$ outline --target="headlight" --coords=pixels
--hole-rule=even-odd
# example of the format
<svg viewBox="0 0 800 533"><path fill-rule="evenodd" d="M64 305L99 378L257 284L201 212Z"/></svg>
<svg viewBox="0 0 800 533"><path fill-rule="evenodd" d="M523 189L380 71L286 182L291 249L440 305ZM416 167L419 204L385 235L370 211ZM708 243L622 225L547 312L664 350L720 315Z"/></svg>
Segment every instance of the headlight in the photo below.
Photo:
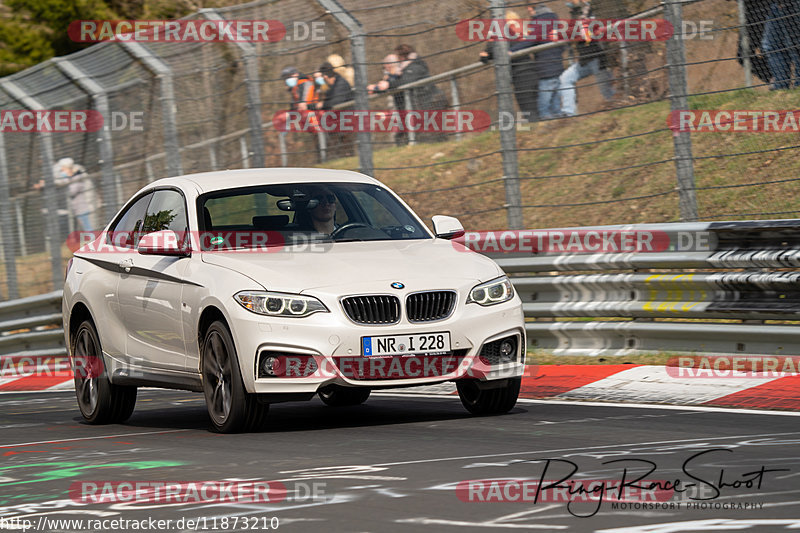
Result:
<svg viewBox="0 0 800 533"><path fill-rule="evenodd" d="M330 312L320 301L313 297L293 294L257 291L244 291L237 293L234 297L240 305L252 312L259 314L271 316L296 317L304 317L317 312Z"/></svg>
<svg viewBox="0 0 800 533"><path fill-rule="evenodd" d="M483 306L489 306L505 302L513 298L514 294L513 286L507 277L502 277L486 282L475 287L471 290L467 303L473 302Z"/></svg>

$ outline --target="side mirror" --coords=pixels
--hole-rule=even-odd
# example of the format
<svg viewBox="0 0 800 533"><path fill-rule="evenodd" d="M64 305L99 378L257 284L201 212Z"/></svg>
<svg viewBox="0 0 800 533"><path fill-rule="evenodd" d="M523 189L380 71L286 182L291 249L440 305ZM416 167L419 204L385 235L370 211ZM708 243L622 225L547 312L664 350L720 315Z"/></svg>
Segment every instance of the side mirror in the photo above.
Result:
<svg viewBox="0 0 800 533"><path fill-rule="evenodd" d="M141 237L137 247L138 253L144 255L159 255L168 256L187 257L191 255L191 251L186 242L185 235L169 230L162 230L149 233Z"/></svg>
<svg viewBox="0 0 800 533"><path fill-rule="evenodd" d="M466 232L458 219L454 217L440 215L436 215L431 218L433 223L435 236L439 238L451 240L463 236Z"/></svg>

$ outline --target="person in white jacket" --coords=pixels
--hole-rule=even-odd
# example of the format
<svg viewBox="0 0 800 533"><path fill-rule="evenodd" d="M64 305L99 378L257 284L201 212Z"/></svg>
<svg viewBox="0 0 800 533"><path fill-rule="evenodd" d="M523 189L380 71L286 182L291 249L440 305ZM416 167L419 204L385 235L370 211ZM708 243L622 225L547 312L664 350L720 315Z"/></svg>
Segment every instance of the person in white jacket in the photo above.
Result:
<svg viewBox="0 0 800 533"><path fill-rule="evenodd" d="M54 184L59 187L66 187L68 200L71 213L76 219L82 231L92 231L93 225L91 220L95 205L95 197L94 186L84 167L75 163L72 158L61 158L53 168L54 178ZM44 185L43 179L33 187L40 190Z"/></svg>

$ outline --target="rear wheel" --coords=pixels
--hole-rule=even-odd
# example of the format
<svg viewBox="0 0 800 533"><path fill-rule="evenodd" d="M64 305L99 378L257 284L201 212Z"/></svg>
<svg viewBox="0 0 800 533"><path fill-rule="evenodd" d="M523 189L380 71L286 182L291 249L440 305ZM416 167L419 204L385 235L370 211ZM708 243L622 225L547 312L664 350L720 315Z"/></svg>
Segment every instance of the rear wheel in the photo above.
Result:
<svg viewBox="0 0 800 533"><path fill-rule="evenodd" d="M203 389L207 407L214 431L225 433L232 433L257 429L263 425L270 405L258 402L256 395L247 393L244 387L232 338L226 325L220 321L214 321L205 333L203 344Z"/></svg>
<svg viewBox="0 0 800 533"><path fill-rule="evenodd" d="M103 362L102 349L96 329L92 321L87 319L81 323L72 339L71 351L76 395L82 417L90 424L104 424L125 422L131 415L135 407L137 392L136 387L115 385L110 382Z"/></svg>
<svg viewBox="0 0 800 533"><path fill-rule="evenodd" d="M363 403L369 398L371 391L369 388L357 387L343 387L334 385L330 385L319 390L318 394L321 400L326 404L334 407L359 405Z"/></svg>
<svg viewBox="0 0 800 533"><path fill-rule="evenodd" d="M476 380L462 380L456 381L458 393L462 403L469 412L475 415L485 415L502 414L511 410L516 403L520 392L521 378L507 379L507 384L496 388L487 388Z"/></svg>

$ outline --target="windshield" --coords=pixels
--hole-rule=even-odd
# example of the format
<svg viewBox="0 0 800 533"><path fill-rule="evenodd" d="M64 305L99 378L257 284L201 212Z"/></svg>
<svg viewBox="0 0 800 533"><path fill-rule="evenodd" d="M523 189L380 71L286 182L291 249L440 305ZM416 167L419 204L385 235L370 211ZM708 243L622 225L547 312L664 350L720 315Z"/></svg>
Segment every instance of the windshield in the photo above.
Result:
<svg viewBox="0 0 800 533"><path fill-rule="evenodd" d="M297 236L327 241L360 241L425 239L431 237L410 212L385 189L376 185L356 183L321 183L308 183L270 185L212 192L198 198L199 227L206 232L278 232L287 243Z"/></svg>

